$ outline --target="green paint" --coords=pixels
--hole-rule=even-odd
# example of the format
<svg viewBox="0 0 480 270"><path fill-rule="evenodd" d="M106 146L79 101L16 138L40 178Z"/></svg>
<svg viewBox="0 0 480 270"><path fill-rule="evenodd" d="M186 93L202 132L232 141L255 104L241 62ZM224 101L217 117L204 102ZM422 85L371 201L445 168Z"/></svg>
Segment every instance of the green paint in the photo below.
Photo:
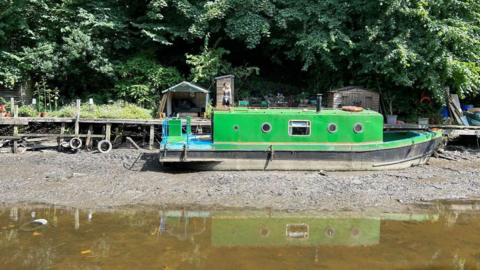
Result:
<svg viewBox="0 0 480 270"><path fill-rule="evenodd" d="M186 121L186 131L187 135L191 135L192 134L191 127L191 117L189 116L187 116Z"/></svg>
<svg viewBox="0 0 480 270"><path fill-rule="evenodd" d="M168 120L168 142L172 143L175 142L183 141L184 139L184 137L182 131L182 123L181 119L170 119L172 120Z"/></svg>
<svg viewBox="0 0 480 270"><path fill-rule="evenodd" d="M370 151L398 148L430 141L441 137L443 133L439 131L433 132L429 131L407 132L383 132L383 117L378 113L366 110L362 112L355 113L338 110L324 110L318 113L312 110L286 109L260 109L236 108L229 111L215 111L213 118L213 142L208 149L216 151L270 151L270 147L275 151L326 151L347 152ZM187 143L187 136L182 136L181 119L169 120L169 130L167 142L172 144ZM307 136L290 136L289 125L290 121L308 121L311 133ZM358 123L363 124L363 131L359 133L354 132L354 126ZM337 132L330 133L327 127L332 123L337 125ZM262 129L262 125L267 123L271 126L267 133Z"/></svg>
<svg viewBox="0 0 480 270"><path fill-rule="evenodd" d="M215 111L213 117L214 124L213 139L214 145L229 143L295 143L299 144L304 143L359 143L374 142L378 143L383 141L383 116L375 112L366 110L362 112L355 113L338 110L323 110L318 113L313 110L285 109L255 109L237 108L229 111ZM306 121L310 126L310 134L306 136L294 136L290 135L291 130L289 127L289 121ZM363 131L359 133L354 132L354 126L358 123L363 125ZM267 132L262 131L262 125L267 124L271 125L271 130ZM329 132L328 128L330 124L335 124L338 129L334 132Z"/></svg>
<svg viewBox="0 0 480 270"><path fill-rule="evenodd" d="M292 246L345 245L349 246L368 245L378 244L380 237L380 219L376 218L338 218L292 217L247 217L243 218L239 217L212 217L212 245L217 247L222 246L237 247L248 246L253 247L276 246ZM287 225L300 225L304 228L308 227L308 236L302 239L288 236Z"/></svg>

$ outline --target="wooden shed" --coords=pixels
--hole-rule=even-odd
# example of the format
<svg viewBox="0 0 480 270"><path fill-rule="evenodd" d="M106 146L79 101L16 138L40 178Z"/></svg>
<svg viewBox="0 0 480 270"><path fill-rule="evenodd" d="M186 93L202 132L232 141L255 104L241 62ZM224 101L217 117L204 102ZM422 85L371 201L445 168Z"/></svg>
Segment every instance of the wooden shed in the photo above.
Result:
<svg viewBox="0 0 480 270"><path fill-rule="evenodd" d="M327 106L330 108L340 108L343 106L358 106L369 109L375 111L380 111L380 97L379 93L356 86L351 86L333 90L328 92L327 99Z"/></svg>
<svg viewBox="0 0 480 270"><path fill-rule="evenodd" d="M194 115L201 116L206 110L207 105L209 101L209 91L199 86L189 82L184 81L161 92L163 95L160 103L160 107L159 111L164 112L167 116L184 115Z"/></svg>
<svg viewBox="0 0 480 270"><path fill-rule="evenodd" d="M22 83L24 84L18 84L16 87L12 88L7 88L0 84L0 96L8 102L10 101L10 98L14 98L17 101L28 104L31 102L32 94L32 93L29 88L27 83Z"/></svg>

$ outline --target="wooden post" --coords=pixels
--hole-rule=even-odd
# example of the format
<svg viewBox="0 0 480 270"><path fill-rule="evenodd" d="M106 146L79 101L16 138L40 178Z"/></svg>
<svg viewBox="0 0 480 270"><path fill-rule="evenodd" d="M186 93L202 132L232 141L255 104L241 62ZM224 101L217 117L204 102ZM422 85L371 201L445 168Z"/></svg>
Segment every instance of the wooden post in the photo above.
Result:
<svg viewBox="0 0 480 270"><path fill-rule="evenodd" d="M87 132L86 143L86 145L87 149L91 149L93 142L92 142L93 126L94 125L90 124Z"/></svg>
<svg viewBox="0 0 480 270"><path fill-rule="evenodd" d="M76 207L74 215L74 220L75 224L74 226L75 230L79 230L80 226L80 215L78 207L77 209Z"/></svg>
<svg viewBox="0 0 480 270"><path fill-rule="evenodd" d="M151 150L153 149L154 139L154 125L150 125L149 140L149 149Z"/></svg>
<svg viewBox="0 0 480 270"><path fill-rule="evenodd" d="M11 111L9 112L14 113L15 103L15 101L13 97L11 97L10 100L10 107L11 105L10 110Z"/></svg>
<svg viewBox="0 0 480 270"><path fill-rule="evenodd" d="M13 114L14 114L14 122L17 122L18 120L18 105L14 105L14 100L12 97L11 101ZM17 153L18 147L18 142L16 138L13 141L13 146L12 151L13 153ZM16 137L18 136L18 126L14 124L13 129L13 136Z"/></svg>
<svg viewBox="0 0 480 270"><path fill-rule="evenodd" d="M76 111L75 128L75 136L78 137L80 129L79 124L80 117L81 101L82 100L78 99L76 101Z"/></svg>
<svg viewBox="0 0 480 270"><path fill-rule="evenodd" d="M57 139L58 146L58 150L61 150L61 145L64 137L65 131L65 123L63 122L62 121L60 131L60 135Z"/></svg>
<svg viewBox="0 0 480 270"><path fill-rule="evenodd" d="M105 140L109 141L110 143L111 137L111 125L109 122L107 125L106 123L105 130Z"/></svg>
<svg viewBox="0 0 480 270"><path fill-rule="evenodd" d="M14 121L17 122L18 120L18 105L14 105L13 109L14 117ZM16 125L14 125L13 130L13 134L14 136L18 136L18 126Z"/></svg>

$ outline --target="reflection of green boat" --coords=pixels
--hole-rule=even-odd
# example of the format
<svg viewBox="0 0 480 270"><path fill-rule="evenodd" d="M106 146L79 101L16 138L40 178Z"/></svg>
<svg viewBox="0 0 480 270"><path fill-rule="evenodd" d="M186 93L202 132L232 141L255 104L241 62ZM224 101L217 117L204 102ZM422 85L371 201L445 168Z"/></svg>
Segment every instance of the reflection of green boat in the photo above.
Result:
<svg viewBox="0 0 480 270"><path fill-rule="evenodd" d="M480 126L480 111L467 111L469 112L465 112L466 118L467 116L468 123L473 126Z"/></svg>
<svg viewBox="0 0 480 270"><path fill-rule="evenodd" d="M280 216L254 215L250 216L218 215L212 218L212 245L217 247L224 246L254 246L258 247L271 246L310 246L329 245L356 246L361 245L365 246L378 244L380 236L380 219L376 218L333 218L309 216Z"/></svg>
<svg viewBox="0 0 480 270"><path fill-rule="evenodd" d="M212 121L212 136L200 137L191 134L190 127L187 122L186 132L182 132L181 119L165 120L159 160L165 165L180 163L181 167L192 166L197 169L218 170L364 170L397 169L425 163L441 140L441 132L383 132L383 116L375 112L366 110L358 112L335 110L267 109L232 108L227 111L214 111Z"/></svg>
<svg viewBox="0 0 480 270"><path fill-rule="evenodd" d="M216 247L269 247L292 246L369 246L379 244L381 229L381 220L388 220L421 222L438 220L439 216L425 213L397 213L374 215L360 215L344 214L338 215L312 214L296 214L276 212L271 213L265 212L256 212L234 211L232 212L219 212L211 215L211 244Z"/></svg>

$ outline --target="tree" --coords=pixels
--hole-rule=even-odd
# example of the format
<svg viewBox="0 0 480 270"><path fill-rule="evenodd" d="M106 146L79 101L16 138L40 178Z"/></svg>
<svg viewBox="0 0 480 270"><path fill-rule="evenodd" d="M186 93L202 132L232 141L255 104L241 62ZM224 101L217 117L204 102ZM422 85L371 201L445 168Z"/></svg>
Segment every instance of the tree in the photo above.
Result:
<svg viewBox="0 0 480 270"><path fill-rule="evenodd" d="M169 87L182 81L183 79L180 73L174 67L165 67L154 61L151 53L141 53L119 64L115 67L116 73L119 79L115 86L115 90L118 97L130 102L149 107L153 107L156 102L159 98L161 90L167 89Z"/></svg>
<svg viewBox="0 0 480 270"><path fill-rule="evenodd" d="M132 92L138 97L149 94L154 81L182 76L208 85L213 77L227 73L233 73L246 80L251 74L261 74L255 84L264 80L265 86L283 84L286 88L309 92L317 92L352 84L361 85L382 91L388 88L399 96L427 92L442 102L444 88L448 87L462 96L479 95L480 80L480 2L473 0L274 0L154 0L135 1L121 0L93 1L89 0L9 0L0 3L0 84L11 87L24 80L41 81L46 80L50 88L59 87L63 97L101 95L124 99ZM119 69L132 67L136 60L148 65L158 65L157 79L146 78L146 73L133 70L131 74L120 76ZM134 76L147 79L145 83L134 82ZM127 85L132 89L119 91ZM149 55L138 56L148 51Z"/></svg>

